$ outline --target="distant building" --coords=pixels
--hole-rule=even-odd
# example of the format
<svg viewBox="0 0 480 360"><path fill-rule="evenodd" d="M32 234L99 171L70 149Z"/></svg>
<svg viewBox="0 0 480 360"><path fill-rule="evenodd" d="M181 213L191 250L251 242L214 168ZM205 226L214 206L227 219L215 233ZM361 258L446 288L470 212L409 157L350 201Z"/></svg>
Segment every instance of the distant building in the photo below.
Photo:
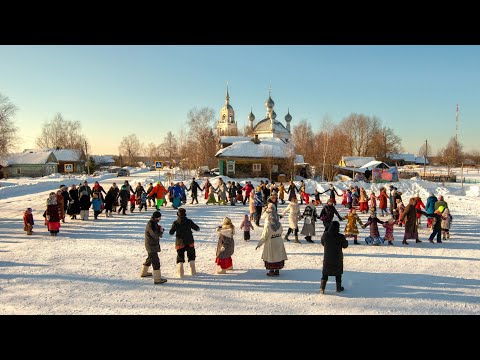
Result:
<svg viewBox="0 0 480 360"><path fill-rule="evenodd" d="M64 174L67 173L71 173L80 174L86 171L86 156L83 150L71 149L49 149L45 151L52 151L58 161L58 173ZM65 171L70 169L72 171Z"/></svg>
<svg viewBox="0 0 480 360"><path fill-rule="evenodd" d="M91 155L96 165L101 166L111 166L115 164L115 160L113 155Z"/></svg>
<svg viewBox="0 0 480 360"><path fill-rule="evenodd" d="M228 134L224 131L224 135L219 136L220 149L215 156L219 161L219 175L234 177L265 177L270 178L270 173L273 181L277 181L279 175L293 176L295 156L293 146L290 141L291 137L290 128L290 124L292 117L288 112L285 118L287 126L285 126L276 119L276 114L273 109L275 104L269 91L269 96L265 103L267 112L265 118L254 124L255 117L251 111L247 118L248 120L248 130L249 136L240 136L232 131ZM227 87L227 93L226 106L221 110L222 118L227 105L229 97ZM217 127L217 131L224 129L228 127L221 128Z"/></svg>
<svg viewBox="0 0 480 360"><path fill-rule="evenodd" d="M53 152L54 151L28 151L26 152L13 154L9 155L3 163L3 172L5 178L24 177L41 177L53 174L58 172L58 161Z"/></svg>
<svg viewBox="0 0 480 360"><path fill-rule="evenodd" d="M230 99L228 89L228 82L227 87L226 93L225 104L221 109L220 114L220 118L217 124L217 136L238 136L238 131L237 123L235 120L235 113L233 108L229 102Z"/></svg>
<svg viewBox="0 0 480 360"><path fill-rule="evenodd" d="M388 158L401 166L406 165L418 165L429 164L428 160L423 157L417 157L413 154L407 153L403 154L390 154L389 153Z"/></svg>

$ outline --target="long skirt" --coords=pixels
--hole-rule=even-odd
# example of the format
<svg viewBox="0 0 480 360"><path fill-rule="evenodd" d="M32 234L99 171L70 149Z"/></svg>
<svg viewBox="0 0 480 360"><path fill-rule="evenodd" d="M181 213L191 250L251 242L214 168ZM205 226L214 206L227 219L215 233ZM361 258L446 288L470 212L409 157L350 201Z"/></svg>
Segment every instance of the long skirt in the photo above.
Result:
<svg viewBox="0 0 480 360"><path fill-rule="evenodd" d="M220 259L217 257L215 261L215 263L221 267L221 269L227 269L233 266L232 258L230 257L224 259Z"/></svg>
<svg viewBox="0 0 480 360"><path fill-rule="evenodd" d="M284 260L281 260L283 261L271 263L264 261L265 265L265 268L268 270L278 270L283 268L284 266Z"/></svg>
<svg viewBox="0 0 480 360"><path fill-rule="evenodd" d="M49 221L48 224L48 230L51 231L56 231L58 232L60 228L60 222L55 222Z"/></svg>
<svg viewBox="0 0 480 360"><path fill-rule="evenodd" d="M368 211L368 204L365 200L365 202L360 202L359 209L360 212L364 211Z"/></svg>

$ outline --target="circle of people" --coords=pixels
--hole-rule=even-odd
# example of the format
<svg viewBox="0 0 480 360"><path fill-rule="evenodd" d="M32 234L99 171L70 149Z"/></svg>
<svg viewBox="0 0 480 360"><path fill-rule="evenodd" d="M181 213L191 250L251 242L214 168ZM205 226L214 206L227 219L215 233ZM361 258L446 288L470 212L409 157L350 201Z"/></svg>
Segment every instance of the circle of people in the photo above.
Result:
<svg viewBox="0 0 480 360"><path fill-rule="evenodd" d="M69 190L63 184L56 192L51 192L47 200L47 207L44 213L45 224L52 236L56 236L67 213L73 221L78 215L84 221L89 219L89 210L92 205L95 221L104 210L107 218L114 212L125 214L129 202L131 213L138 204L140 211L154 205L156 209L146 226L145 233L146 261L142 264L141 277L153 276L155 285L164 283L168 280L161 277L159 256L160 246L159 241L165 230L159 223L161 219L160 209L170 201L177 212L177 219L173 222L169 234L176 237L175 246L177 253L177 276L183 279L186 252L190 268L190 275L196 276L194 239L192 231L201 230L186 214L186 209L179 206L187 203L186 194L191 191L191 204L198 203L198 190L203 191L206 204L233 205L249 202L249 214L245 214L240 226L245 241L250 241L250 230L254 230L253 221L259 228L260 220L264 220L262 235L255 249L263 247L262 258L269 277L278 277L287 259L284 241L290 241L289 236L294 233L294 243L302 243L298 238L298 222L303 219L304 223L301 232L307 242L314 243L316 219L322 220L325 229L320 240L325 249L320 290L323 294L329 276L336 276L337 292L344 291L340 281L343 273L343 256L342 249L348 247L347 238L353 238L353 244L359 245L357 223L363 228L370 227L370 234L365 239L366 244L377 246L387 241L388 245L394 245L394 225L405 228L402 244L409 245L407 239L415 239L416 243L423 242L417 237L422 215L428 217L427 226L433 228L428 240L433 244L435 236L438 243L450 238L449 231L452 219L448 206L441 194L438 198L431 192L425 205L417 194L404 206L400 191L392 185L388 189L382 186L378 196L372 191L368 197L365 188L352 185L340 195L333 185L323 192L315 190L313 194L306 193L303 179L298 189L291 180L287 189L282 182L278 185L267 180L254 188L249 180L244 186L230 181L225 182L219 177L217 189L206 179L202 188L193 177L189 189L183 182L171 183L167 190L159 180L154 186L151 182L146 191L140 182L134 190L127 181L119 188L114 182L107 193L97 180L91 188L86 181L77 188L74 183ZM233 269L234 238L235 228L230 218L226 217L216 230L218 237L215 262L217 267L216 273L221 274ZM28 235L32 235L34 223L32 209L28 208L24 214L24 229ZM347 215L341 216L336 208L336 196L342 196L342 204L348 211ZM320 194L329 194L327 203L318 214L315 206L322 205ZM280 219L288 213L288 230L282 238L283 228ZM336 215L339 221L347 220L343 235L339 232L339 222L333 220ZM278 214L278 202L285 204L286 194L289 203L282 213ZM385 222L377 217L377 199L382 216L391 215ZM364 224L356 211L370 215ZM302 214L296 193L300 193L300 202L306 205ZM382 224L385 229L384 237L380 236L378 224ZM153 273L147 271L153 266ZM387 208L387 201L389 205L390 214Z"/></svg>

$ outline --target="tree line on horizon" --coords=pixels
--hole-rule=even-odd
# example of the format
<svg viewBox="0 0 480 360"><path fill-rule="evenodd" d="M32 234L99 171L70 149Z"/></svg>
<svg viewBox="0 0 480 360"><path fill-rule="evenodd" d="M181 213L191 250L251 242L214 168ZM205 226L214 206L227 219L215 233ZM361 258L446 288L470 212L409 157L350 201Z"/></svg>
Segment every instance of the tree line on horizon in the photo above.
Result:
<svg viewBox="0 0 480 360"><path fill-rule="evenodd" d="M296 154L304 155L304 161L315 167L317 174L324 174L326 178L331 179L339 172L334 166L338 164L342 156L371 156L382 161L388 160L388 154L402 152L401 138L392 129L383 125L381 119L360 114L352 113L336 124L328 118L323 119L320 131L314 132L309 121L305 118L292 128L292 139ZM164 136L162 142L143 144L134 133L122 138L118 147L117 166L135 166L140 161L152 162L159 159L177 165L186 170L196 169L201 166L218 167L218 161L215 157L219 144L215 129L215 110L207 107L199 108L195 107L187 113L186 127L182 127L177 136L169 130ZM82 150L87 154L91 154L92 150L86 135L83 134L80 121L66 120L61 113L56 113L52 120L44 123L40 134L36 139L36 145L40 148L68 148ZM447 145L439 150L435 157L429 144L422 144L418 152L419 156L426 156L431 163L452 167L460 164L464 159L469 158L480 164L480 152L476 150L471 152L463 152L463 146L455 137L451 137ZM4 157L15 150L20 138L13 119L18 108L5 96L0 93L0 157ZM239 130L239 135L249 135L249 127ZM91 160L89 165L93 168L95 164Z"/></svg>

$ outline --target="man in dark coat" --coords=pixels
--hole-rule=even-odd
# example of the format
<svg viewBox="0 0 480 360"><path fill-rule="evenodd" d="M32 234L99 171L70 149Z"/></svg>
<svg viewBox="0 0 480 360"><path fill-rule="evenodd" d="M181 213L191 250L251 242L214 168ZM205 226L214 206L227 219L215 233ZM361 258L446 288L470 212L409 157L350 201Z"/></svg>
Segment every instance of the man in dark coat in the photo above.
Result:
<svg viewBox="0 0 480 360"><path fill-rule="evenodd" d="M147 272L151 264L153 268L153 272L154 284L161 284L167 282L167 279L162 278L160 268L160 262L158 254L161 251L160 248L159 240L162 236L164 231L163 227L158 224L161 218L161 214L159 211L155 211L146 226L145 233L145 247L148 255L142 267L141 277L145 277L152 276L152 273Z"/></svg>
<svg viewBox="0 0 480 360"><path fill-rule="evenodd" d="M177 219L173 223L169 232L170 236L176 234L175 247L177 251L177 257L178 277L182 278L184 275L184 270L183 265L185 261L185 252L187 252L188 261L190 262L191 275L196 275L195 266L195 255L194 240L192 230L199 231L200 229L193 221L186 217L186 210L183 208L179 208L177 212Z"/></svg>
<svg viewBox="0 0 480 360"><path fill-rule="evenodd" d="M326 285L328 280L328 276L336 276L336 291L339 292L344 291L344 287L341 286L343 270L343 253L342 248L348 248L348 242L343 234L339 233L339 221L333 221L326 232L322 236L321 243L324 247L324 252L323 267L321 283L321 293L324 294Z"/></svg>
<svg viewBox="0 0 480 360"><path fill-rule="evenodd" d="M333 201L334 200L330 199L327 201L327 205L325 205L321 212L319 217L320 219L323 223L326 231L328 230L328 228L332 222L334 215L338 215L337 216L340 222L342 219L338 212L333 204Z"/></svg>
<svg viewBox="0 0 480 360"><path fill-rule="evenodd" d="M191 191L191 194L192 200L190 204L193 204L194 199L198 205L198 190L200 190L200 188L199 184L195 181L195 177L193 177L190 186L187 190L188 191L192 190Z"/></svg>

